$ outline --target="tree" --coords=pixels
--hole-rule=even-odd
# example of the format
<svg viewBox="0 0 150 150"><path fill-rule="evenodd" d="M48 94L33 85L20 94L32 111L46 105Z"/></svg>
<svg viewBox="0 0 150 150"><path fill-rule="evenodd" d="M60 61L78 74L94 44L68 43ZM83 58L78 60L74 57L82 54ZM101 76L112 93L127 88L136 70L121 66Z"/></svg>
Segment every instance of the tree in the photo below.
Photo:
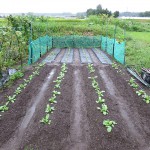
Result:
<svg viewBox="0 0 150 150"><path fill-rule="evenodd" d="M100 4L97 6L96 13L97 15L102 13L102 9L103 10L101 5Z"/></svg>
<svg viewBox="0 0 150 150"><path fill-rule="evenodd" d="M88 9L86 13L88 15L86 16L95 15L96 13L95 9Z"/></svg>
<svg viewBox="0 0 150 150"><path fill-rule="evenodd" d="M115 18L119 17L119 11L116 11L113 13Z"/></svg>

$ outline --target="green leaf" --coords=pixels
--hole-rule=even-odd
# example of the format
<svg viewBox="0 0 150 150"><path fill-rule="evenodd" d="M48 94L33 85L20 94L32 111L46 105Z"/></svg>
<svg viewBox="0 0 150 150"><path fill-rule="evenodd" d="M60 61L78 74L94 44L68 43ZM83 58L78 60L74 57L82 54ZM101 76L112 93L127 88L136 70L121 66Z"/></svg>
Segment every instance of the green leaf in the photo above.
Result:
<svg viewBox="0 0 150 150"><path fill-rule="evenodd" d="M107 132L111 132L112 131L112 127L110 126L107 128Z"/></svg>

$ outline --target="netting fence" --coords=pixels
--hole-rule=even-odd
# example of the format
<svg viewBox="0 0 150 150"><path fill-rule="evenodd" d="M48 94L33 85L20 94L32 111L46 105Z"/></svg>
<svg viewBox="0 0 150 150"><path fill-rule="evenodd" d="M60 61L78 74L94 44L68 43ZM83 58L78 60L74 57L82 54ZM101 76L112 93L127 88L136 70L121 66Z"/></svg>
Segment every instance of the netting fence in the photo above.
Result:
<svg viewBox="0 0 150 150"><path fill-rule="evenodd" d="M29 64L31 64L35 62L43 55L51 49L54 48L98 48L98 46L102 50L106 52L110 55L114 57L116 60L122 64L125 64L125 42L117 42L117 40L102 36L63 36L51 37L47 35L42 37L41 37L31 42L29 46Z"/></svg>

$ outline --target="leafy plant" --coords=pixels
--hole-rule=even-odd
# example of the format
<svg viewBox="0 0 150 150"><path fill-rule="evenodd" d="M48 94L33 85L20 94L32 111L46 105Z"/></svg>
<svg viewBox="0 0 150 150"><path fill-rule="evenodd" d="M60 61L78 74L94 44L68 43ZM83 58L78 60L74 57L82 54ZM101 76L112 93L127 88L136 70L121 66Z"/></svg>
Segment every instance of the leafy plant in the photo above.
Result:
<svg viewBox="0 0 150 150"><path fill-rule="evenodd" d="M137 96L142 96L146 94L145 91L141 90L135 92L139 95Z"/></svg>
<svg viewBox="0 0 150 150"><path fill-rule="evenodd" d="M51 113L55 110L53 106L52 108L48 103L45 111L47 113Z"/></svg>
<svg viewBox="0 0 150 150"><path fill-rule="evenodd" d="M33 75L30 75L29 78L30 82L33 78Z"/></svg>
<svg viewBox="0 0 150 150"><path fill-rule="evenodd" d="M131 77L129 81L130 86L131 86L135 89L139 88L138 87L138 84L136 83L134 78Z"/></svg>
<svg viewBox="0 0 150 150"><path fill-rule="evenodd" d="M103 103L101 108L99 107L96 108L101 111L103 114L103 115L107 115L108 113L108 106L107 105Z"/></svg>
<svg viewBox="0 0 150 150"><path fill-rule="evenodd" d="M97 93L99 97L103 97L104 95L102 94L106 91L99 91L101 90L97 91Z"/></svg>
<svg viewBox="0 0 150 150"><path fill-rule="evenodd" d="M17 72L10 76L10 80L14 81L15 80L20 78L24 76L24 75L21 71L17 71Z"/></svg>
<svg viewBox="0 0 150 150"><path fill-rule="evenodd" d="M7 111L9 108L8 106L9 102L6 102L6 104L2 106L0 106L0 111L3 112Z"/></svg>
<svg viewBox="0 0 150 150"><path fill-rule="evenodd" d="M50 115L49 114L45 114L47 115L41 119L43 120L40 120L40 122L46 124L50 124L51 122L51 120L49 120Z"/></svg>
<svg viewBox="0 0 150 150"><path fill-rule="evenodd" d="M111 132L113 127L117 124L115 121L111 120L107 119L109 120L105 120L104 119L103 124L107 129L107 132Z"/></svg>
<svg viewBox="0 0 150 150"><path fill-rule="evenodd" d="M49 102L53 104L53 103L57 103L56 98L56 96L53 96L53 97L49 99Z"/></svg>
<svg viewBox="0 0 150 150"><path fill-rule="evenodd" d="M25 88L27 84L21 84L18 86L22 89L26 89Z"/></svg>
<svg viewBox="0 0 150 150"><path fill-rule="evenodd" d="M144 94L143 97L145 99L143 99L148 105L150 102L150 96L149 96L146 94Z"/></svg>
<svg viewBox="0 0 150 150"><path fill-rule="evenodd" d="M88 64L88 68L90 73L94 73L95 72L95 68L94 70L93 64Z"/></svg>
<svg viewBox="0 0 150 150"><path fill-rule="evenodd" d="M60 95L62 93L54 90L53 93L55 95Z"/></svg>
<svg viewBox="0 0 150 150"><path fill-rule="evenodd" d="M112 67L117 70L118 70L118 65L114 62L113 64L112 62Z"/></svg>
<svg viewBox="0 0 150 150"><path fill-rule="evenodd" d="M15 91L14 93L17 95L21 93L21 91L22 91L20 87L18 87Z"/></svg>
<svg viewBox="0 0 150 150"><path fill-rule="evenodd" d="M101 97L99 97L97 101L95 102L99 104L106 102L104 101L106 100Z"/></svg>
<svg viewBox="0 0 150 150"><path fill-rule="evenodd" d="M16 95L12 95L14 96L8 96L8 101L12 103L14 103L16 99Z"/></svg>

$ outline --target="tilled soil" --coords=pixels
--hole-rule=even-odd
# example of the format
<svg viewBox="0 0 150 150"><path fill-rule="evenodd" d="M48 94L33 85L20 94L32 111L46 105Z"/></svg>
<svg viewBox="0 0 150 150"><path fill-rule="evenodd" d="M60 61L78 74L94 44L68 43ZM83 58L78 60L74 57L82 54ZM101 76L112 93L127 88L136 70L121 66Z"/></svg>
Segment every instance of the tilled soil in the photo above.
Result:
<svg viewBox="0 0 150 150"><path fill-rule="evenodd" d="M78 50L75 54L74 63L67 66L68 70L61 85L61 95L57 97L57 104L54 104L56 110L54 112L51 116L51 124L47 125L41 124L40 121L45 114L45 109L49 99L52 95L55 83L53 82L57 77L60 71L60 63L47 65L42 69L39 76L35 77L27 87L18 97L15 103L11 106L10 110L4 113L0 121L0 150L22 150L26 149L43 150L121 150L149 150L150 144L149 140L150 136L150 106L143 101L141 97L138 97L134 90L129 86L124 76L129 76L127 75L122 76L118 73L110 66L101 64L93 53L89 52L95 65L97 80L101 89L105 91L104 96L109 109L109 113L106 117L99 111L97 109L98 105L96 101L98 97L91 85L91 80L88 78L90 75L87 68L87 64L81 65L77 65L80 63ZM115 120L117 123L111 133L107 133L106 129L102 124L105 119ZM28 122L25 122L26 126L21 130L19 130L27 115L29 115ZM29 110L38 100L38 103L33 114ZM53 76L47 81L48 78L53 71ZM56 60L59 60L59 55ZM22 134L19 133L22 131Z"/></svg>

